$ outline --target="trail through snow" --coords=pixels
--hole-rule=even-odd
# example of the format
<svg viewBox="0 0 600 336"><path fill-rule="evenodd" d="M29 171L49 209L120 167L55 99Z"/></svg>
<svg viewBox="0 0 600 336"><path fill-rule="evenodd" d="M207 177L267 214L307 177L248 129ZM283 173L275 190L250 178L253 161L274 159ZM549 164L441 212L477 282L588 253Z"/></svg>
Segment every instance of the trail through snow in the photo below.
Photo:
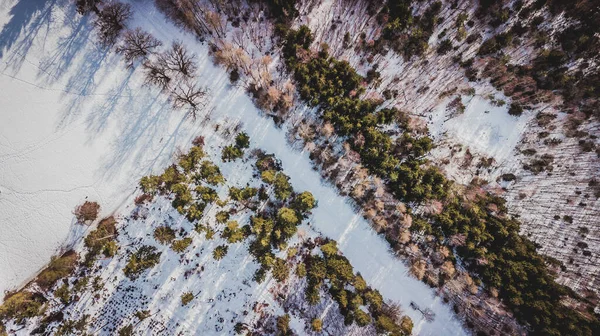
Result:
<svg viewBox="0 0 600 336"><path fill-rule="evenodd" d="M208 110L213 110L210 122L185 120L182 111L172 111L168 101L155 90L143 86L141 70L127 71L114 54L98 49L86 18L80 18L66 1L20 0L0 11L0 72L2 112L0 116L0 219L0 290L14 288L42 266L68 236L72 221L72 209L87 198L101 202L103 215L117 211L131 196L140 177L151 172L158 172L170 163L178 148L189 146L193 137L199 133L210 134L216 123L226 124L239 120L251 139L251 145L276 154L295 189L311 191L319 201L310 223L324 234L336 240L357 271L386 298L399 302L415 323L415 333L422 335L462 335L466 333L451 311L427 285L409 276L407 267L389 253L387 242L375 233L361 215L355 214L347 199L338 195L332 186L322 184L319 173L313 170L307 153L298 153L287 144L285 130L277 127L255 107L243 89L230 87L226 71L213 65L208 55L208 48L165 21L150 3L133 2L135 17L130 27L140 26L165 42L180 38L198 57L200 81L209 88L211 99ZM437 314L433 323L426 322L419 313L409 308L411 300L421 307L429 307Z"/></svg>

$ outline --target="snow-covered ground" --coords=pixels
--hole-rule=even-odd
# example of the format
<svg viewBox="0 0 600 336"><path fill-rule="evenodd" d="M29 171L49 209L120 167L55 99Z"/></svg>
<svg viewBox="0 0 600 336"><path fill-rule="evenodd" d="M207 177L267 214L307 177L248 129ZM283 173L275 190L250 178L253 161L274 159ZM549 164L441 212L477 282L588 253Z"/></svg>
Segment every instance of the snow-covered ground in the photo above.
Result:
<svg viewBox="0 0 600 336"><path fill-rule="evenodd" d="M210 136L216 123L223 125L240 121L251 139L252 146L274 153L281 159L295 189L312 191L320 203L311 220L313 226L327 236L338 240L341 250L361 274L388 299L398 301L415 322L415 332L422 335L461 335L465 332L448 307L423 283L409 276L406 267L388 252L387 244L360 215L355 214L347 199L339 196L333 187L323 185L319 174L313 170L307 153L297 153L287 143L284 129L279 129L253 105L243 89L230 87L226 71L212 64L208 55L208 48L170 24L148 3L134 2L135 19L131 27L139 26L165 41L180 39L198 55L200 81L210 89L210 120L187 120L181 111L172 111L164 96L155 90L143 87L141 71L126 71L116 55L98 49L86 18L79 17L66 1L21 1L5 7L0 15L0 47L2 64L0 81L2 102L0 150L0 228L3 232L0 247L0 289L14 288L42 266L67 237L72 223L72 209L86 197L101 202L103 215L117 211L131 197L138 179L151 171L157 172L169 163L178 148L190 144L192 138L200 133ZM430 307L437 315L430 324L408 306L412 300L422 307Z"/></svg>

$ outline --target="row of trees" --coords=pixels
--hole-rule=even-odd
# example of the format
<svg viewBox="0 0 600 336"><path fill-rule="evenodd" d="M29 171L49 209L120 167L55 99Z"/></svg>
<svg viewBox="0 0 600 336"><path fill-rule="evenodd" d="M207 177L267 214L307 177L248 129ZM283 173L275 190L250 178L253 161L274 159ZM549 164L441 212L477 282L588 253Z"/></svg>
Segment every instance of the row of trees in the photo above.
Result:
<svg viewBox="0 0 600 336"><path fill-rule="evenodd" d="M302 99L312 106L319 106L324 120L331 122L339 134L348 137L353 150L360 154L362 163L373 173L387 180L395 195L407 201L421 201L431 198L440 199L444 197L449 184L437 169L432 167L423 168L423 157L432 147L432 141L429 137L415 138L411 136L408 121L404 114L395 108L380 108L380 102L360 99L359 95L364 92L363 79L346 61L339 61L330 56L325 48L308 60L299 58L298 55L307 54L313 38L308 27L303 26L296 30L290 30L284 41L283 51L288 68L293 72ZM403 135L395 140L379 129L381 126L395 122L405 130Z"/></svg>

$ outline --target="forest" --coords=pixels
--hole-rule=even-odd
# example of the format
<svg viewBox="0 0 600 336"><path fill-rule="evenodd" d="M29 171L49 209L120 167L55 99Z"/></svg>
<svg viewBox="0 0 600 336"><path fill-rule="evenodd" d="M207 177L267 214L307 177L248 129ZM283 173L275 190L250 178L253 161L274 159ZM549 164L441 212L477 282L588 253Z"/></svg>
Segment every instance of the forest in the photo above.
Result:
<svg viewBox="0 0 600 336"><path fill-rule="evenodd" d="M434 199L444 203L441 213L434 215L424 215L412 229L434 234L440 243L448 245L452 238L460 236L462 242L452 248L458 256L467 266L474 278L481 280L488 290L499 290L499 296L522 324L528 327L533 335L592 335L599 332L600 325L592 311L585 316L562 304L564 297L576 295L566 287L556 283L547 268L548 260L537 253L534 244L518 234L520 223L508 215L503 199L489 194L475 196L469 199L463 194L449 191L451 184L436 168L427 166L424 157L432 147L432 140L426 137L412 138L410 129L397 109L378 109L379 103L361 99L360 94L364 91L363 78L346 62L336 60L329 56L325 45L317 52L311 52L312 35L308 27L303 26L296 30L290 29L282 40L282 48L289 71L293 74L302 99L311 106L318 106L322 119L331 122L339 134L346 137L353 148L360 154L362 163L374 174L385 180L387 185L400 200L419 203ZM401 137L394 139L380 130L379 126L397 121L404 132ZM394 244L395 237L387 237Z"/></svg>

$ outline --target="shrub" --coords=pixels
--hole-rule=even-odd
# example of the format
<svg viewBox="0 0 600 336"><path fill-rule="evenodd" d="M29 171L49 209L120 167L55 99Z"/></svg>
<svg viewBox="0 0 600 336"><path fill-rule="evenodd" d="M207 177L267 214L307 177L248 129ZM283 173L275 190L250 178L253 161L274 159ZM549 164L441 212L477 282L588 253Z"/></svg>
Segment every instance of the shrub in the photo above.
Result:
<svg viewBox="0 0 600 336"><path fill-rule="evenodd" d="M175 231L171 228L167 226L158 226L154 231L153 237L160 243L166 245L170 244L174 241L176 237L175 235Z"/></svg>
<svg viewBox="0 0 600 336"><path fill-rule="evenodd" d="M7 293L1 306L0 307L0 319L15 319L17 323L22 324L25 319L37 316L41 313L42 307L46 300L43 295L29 292L24 290L19 292Z"/></svg>
<svg viewBox="0 0 600 336"><path fill-rule="evenodd" d="M55 290L54 295L57 298L64 304L68 304L70 301L70 294L69 287L68 283L64 283L63 285L59 287Z"/></svg>
<svg viewBox="0 0 600 336"><path fill-rule="evenodd" d="M100 209L100 205L96 202L91 202L87 201L80 205L74 210L74 214L78 222L94 221L97 217Z"/></svg>
<svg viewBox="0 0 600 336"><path fill-rule="evenodd" d="M123 270L126 276L131 279L135 279L140 274L147 269L155 266L159 261L161 254L160 252L157 252L155 247L146 245L143 245L134 253L130 256L127 264Z"/></svg>
<svg viewBox="0 0 600 336"><path fill-rule="evenodd" d="M294 208L301 212L306 212L312 210L316 205L316 201L312 193L306 191L297 195L294 200Z"/></svg>
<svg viewBox="0 0 600 336"><path fill-rule="evenodd" d="M288 279L289 271L288 266L287 266L285 261L283 259L277 258L276 258L273 264L273 277L279 282L283 282Z"/></svg>
<svg viewBox="0 0 600 336"><path fill-rule="evenodd" d="M228 251L228 246L226 245L219 245L221 246L217 246L213 252L213 258L216 260L220 260L224 258Z"/></svg>
<svg viewBox="0 0 600 336"><path fill-rule="evenodd" d="M172 248L175 252L180 253L184 252L191 244L192 242L192 238L188 237L185 238L173 241L171 248Z"/></svg>
<svg viewBox="0 0 600 336"><path fill-rule="evenodd" d="M291 196L293 190L289 182L289 177L281 172L278 172L275 177L274 183L275 195L277 199L282 201L285 200Z"/></svg>
<svg viewBox="0 0 600 336"><path fill-rule="evenodd" d="M129 324L128 325L120 329L119 330L118 335L121 336L132 336L133 334L133 325Z"/></svg>
<svg viewBox="0 0 600 336"><path fill-rule="evenodd" d="M221 158L223 162L227 162L234 161L239 158L243 157L243 153L239 148L232 146L234 145L229 145L225 147L224 147Z"/></svg>
<svg viewBox="0 0 600 336"><path fill-rule="evenodd" d="M288 335L291 331L289 327L290 318L291 317L287 314L284 315L279 317L278 316L276 325L279 332L283 335Z"/></svg>
<svg viewBox="0 0 600 336"><path fill-rule="evenodd" d="M311 322L311 326L313 331L320 332L322 329L322 320L317 318L314 318Z"/></svg>
<svg viewBox="0 0 600 336"><path fill-rule="evenodd" d="M88 249L88 254L87 259L92 260L100 253L102 253L108 257L113 256L116 251L117 246L114 241L117 233L116 226L116 221L113 216L111 216L101 220L96 229L89 233L84 240L84 244Z"/></svg>
<svg viewBox="0 0 600 336"><path fill-rule="evenodd" d="M221 184L225 182L225 180L220 171L219 167L209 161L203 161L200 166L200 172L195 177L198 182L203 181L211 185L215 186Z"/></svg>
<svg viewBox="0 0 600 336"><path fill-rule="evenodd" d="M59 257L53 257L49 265L37 276L35 281L42 289L47 290L51 288L57 281L70 275L74 270L77 264L78 255L75 251L71 250L65 253Z"/></svg>
<svg viewBox="0 0 600 336"><path fill-rule="evenodd" d="M246 132L242 132L238 134L235 139L235 146L240 149L244 149L249 148L250 141L249 143L249 141L250 139Z"/></svg>
<svg viewBox="0 0 600 336"><path fill-rule="evenodd" d="M515 116L520 116L523 112L523 107L520 105L516 103L511 103L510 107L508 111L509 114Z"/></svg>
<svg viewBox="0 0 600 336"><path fill-rule="evenodd" d="M371 317L365 312L359 308L354 311L355 320L359 326L364 326L368 325L371 321Z"/></svg>
<svg viewBox="0 0 600 336"><path fill-rule="evenodd" d="M223 232L222 237L227 239L228 243L236 243L242 241L244 238L244 233L242 229L240 229L238 223L235 221L231 221L227 223L227 227L225 228Z"/></svg>
<svg viewBox="0 0 600 336"><path fill-rule="evenodd" d="M181 295L181 300L182 306L186 306L189 303L194 299L194 295L190 292L186 292Z"/></svg>

